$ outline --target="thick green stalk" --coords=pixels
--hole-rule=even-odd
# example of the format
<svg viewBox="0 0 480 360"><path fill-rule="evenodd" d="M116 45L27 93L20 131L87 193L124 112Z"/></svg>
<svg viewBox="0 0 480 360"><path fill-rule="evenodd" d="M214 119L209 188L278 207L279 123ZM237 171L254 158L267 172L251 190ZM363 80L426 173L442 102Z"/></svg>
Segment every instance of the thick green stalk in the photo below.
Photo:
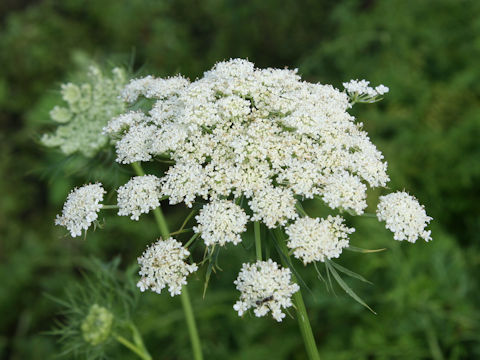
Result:
<svg viewBox="0 0 480 360"><path fill-rule="evenodd" d="M300 330L308 356L309 360L320 360L320 358L313 334L312 330L306 309L301 292L299 289L293 296L293 302L296 308L298 322ZM281 256L283 265L286 267L289 265L284 257L286 257L290 260L287 247L286 247L284 234L280 228L274 230L276 238L278 239L278 243L284 256ZM292 274L292 281L296 282L296 278L294 274Z"/></svg>
<svg viewBox="0 0 480 360"><path fill-rule="evenodd" d="M261 261L262 259L261 237L260 230L260 223L259 221L255 221L254 224L254 232L255 240L256 256L258 261Z"/></svg>
<svg viewBox="0 0 480 360"><path fill-rule="evenodd" d="M180 296L186 320L191 342L193 354L195 360L203 360L201 345L191 303L186 286L183 286ZM156 221L162 238L166 240L170 237L170 232L164 215L160 207L153 210L153 212ZM138 176L141 176L145 175L144 171L139 163L132 163L132 167Z"/></svg>
<svg viewBox="0 0 480 360"><path fill-rule="evenodd" d="M191 341L192 348L195 360L202 360L203 358L200 340L197 329L196 325L193 311L188 292L187 286L182 287L181 299L184 311L189 332Z"/></svg>

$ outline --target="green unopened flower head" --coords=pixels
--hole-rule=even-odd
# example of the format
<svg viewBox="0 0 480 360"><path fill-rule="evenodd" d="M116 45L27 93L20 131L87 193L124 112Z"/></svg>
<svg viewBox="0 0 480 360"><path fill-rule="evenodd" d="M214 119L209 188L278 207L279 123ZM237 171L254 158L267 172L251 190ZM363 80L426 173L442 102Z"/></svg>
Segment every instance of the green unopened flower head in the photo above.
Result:
<svg viewBox="0 0 480 360"><path fill-rule="evenodd" d="M85 341L90 344L94 346L98 345L106 341L109 337L111 333L112 325L114 317L110 311L104 307L95 304L91 306L89 313L84 320L81 325L82 334Z"/></svg>
<svg viewBox="0 0 480 360"><path fill-rule="evenodd" d="M68 155L73 153L79 152L88 157L92 157L103 147L108 143L108 137L101 132L103 128L111 118L116 116L125 111L125 104L118 98L127 81L126 71L118 67L113 69L110 77L103 73L99 67L91 66L85 75L87 82L80 84L68 83L61 86L62 99L66 102L64 106L55 106L50 112L51 119L59 125L52 134L44 134L41 140L43 144L49 147L59 147L62 152Z"/></svg>

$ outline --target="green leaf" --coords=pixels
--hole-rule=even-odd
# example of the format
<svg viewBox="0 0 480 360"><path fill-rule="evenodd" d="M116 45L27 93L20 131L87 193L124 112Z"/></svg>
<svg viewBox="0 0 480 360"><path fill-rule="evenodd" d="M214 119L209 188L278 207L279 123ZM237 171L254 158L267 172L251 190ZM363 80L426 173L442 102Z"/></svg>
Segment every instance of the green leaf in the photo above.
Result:
<svg viewBox="0 0 480 360"><path fill-rule="evenodd" d="M204 287L203 293L203 297L204 299L209 282L212 271L214 271L214 267L216 263L218 255L220 249L219 247L215 247L212 251L210 256L209 257L209 263L206 271Z"/></svg>
<svg viewBox="0 0 480 360"><path fill-rule="evenodd" d="M332 274L335 279L342 289L350 296L359 303L368 309L373 313L376 314L376 312L372 309L354 292L343 280L335 269L329 262L325 262L327 268Z"/></svg>
<svg viewBox="0 0 480 360"><path fill-rule="evenodd" d="M327 263L325 263L325 266L327 275L328 283L327 288L329 287L332 291L335 296L336 296L336 295L332 282L331 283L330 271L329 266L328 268Z"/></svg>
<svg viewBox="0 0 480 360"><path fill-rule="evenodd" d="M327 283L325 279L321 273L320 272L317 266L317 264L318 263L314 262L313 261L314 267L318 275L318 278L324 282L326 285ZM328 290L328 287L327 288Z"/></svg>
<svg viewBox="0 0 480 360"><path fill-rule="evenodd" d="M329 263L339 271L347 275L357 279L364 282L371 284L373 284L373 283L369 281L362 276L340 265L336 263L331 260L327 260Z"/></svg>

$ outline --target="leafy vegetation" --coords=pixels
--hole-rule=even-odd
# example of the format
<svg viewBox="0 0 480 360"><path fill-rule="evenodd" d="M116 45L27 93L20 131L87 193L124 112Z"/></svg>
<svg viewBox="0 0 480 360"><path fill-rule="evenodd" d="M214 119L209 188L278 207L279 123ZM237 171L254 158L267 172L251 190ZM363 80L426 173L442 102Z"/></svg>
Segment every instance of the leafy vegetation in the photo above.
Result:
<svg viewBox="0 0 480 360"><path fill-rule="evenodd" d="M119 255L121 259L118 281L123 281L135 259L157 234L152 218L136 223L116 218L106 218L103 231L90 231L86 240L70 238L52 224L70 188L98 178L114 186L124 183L130 170L119 166L94 166L112 162L113 154L106 151L89 160L73 155L66 159L53 150L42 149L39 136L49 128L49 110L60 101L59 83L73 79L91 58L102 64L122 64L136 74L149 72L164 76L180 72L195 78L217 61L233 57L247 57L259 66L296 67L307 80L339 84L352 78L365 78L391 87L385 101L374 107L358 105L355 113L388 161L394 191L401 185L416 195L432 217L432 242L412 245L396 242L388 231L368 217L351 221L357 230L352 236L352 248L378 249L389 243L386 251L374 253L346 252L332 265L345 284L378 314L374 315L334 284L330 292L314 271L306 271L300 263L293 264L310 290L304 294L322 359L463 359L480 357L480 288L477 274L480 264L480 185L480 92L478 59L480 55L480 2L472 0L316 1L242 1L163 1L141 0L117 1L46 0L6 2L0 6L0 109L0 188L3 194L0 203L0 314L0 359L49 359L62 351L56 338L45 334L64 318L58 304L42 294L48 293L57 298L65 297L65 284L83 283L82 271L89 272L84 257L93 256L107 262ZM229 258L219 253L214 271L193 276L191 293L207 359L305 359L295 320L287 318L280 326L270 319L239 318L232 308L235 295L233 284L244 250L240 247L229 250ZM191 354L179 300L166 295L146 294L138 299L134 320L153 358L188 359ZM165 210L173 229L180 228L188 210L180 205ZM342 267L351 269L375 285L366 284L341 272ZM323 210L306 201L303 206L308 213L321 215ZM131 359L131 355L112 349L115 359ZM204 277L211 278L203 299Z"/></svg>

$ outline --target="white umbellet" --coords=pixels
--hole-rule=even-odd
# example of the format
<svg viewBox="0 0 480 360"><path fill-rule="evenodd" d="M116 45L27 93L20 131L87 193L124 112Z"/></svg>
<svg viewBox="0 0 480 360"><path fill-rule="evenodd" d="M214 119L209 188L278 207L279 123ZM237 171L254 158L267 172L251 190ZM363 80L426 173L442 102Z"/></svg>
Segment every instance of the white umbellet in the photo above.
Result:
<svg viewBox="0 0 480 360"><path fill-rule="evenodd" d="M167 285L171 296L182 294L181 293L182 286L187 284L186 277L197 270L197 264L188 264L183 260L190 255L188 250L183 247L181 243L172 238L165 240L160 239L145 250L141 257L138 258L138 263L140 267L139 273L141 277L137 285L142 292L149 289L159 294Z"/></svg>
<svg viewBox="0 0 480 360"><path fill-rule="evenodd" d="M240 234L246 231L246 225L248 221L248 217L242 208L231 201L227 200L217 200L207 204L201 209L199 214L195 218L199 224L193 228L195 233L200 233L202 238L207 246L218 244L222 246L229 242L235 245L241 242L241 238Z"/></svg>
<svg viewBox="0 0 480 360"><path fill-rule="evenodd" d="M427 215L424 206L419 204L418 200L414 197L405 192L396 192L381 197L376 212L379 221L385 221L387 229L391 230L394 234L394 239L400 241L404 239L414 244L419 237L423 238L427 242L431 240L431 231L425 229L432 218Z"/></svg>
<svg viewBox="0 0 480 360"><path fill-rule="evenodd" d="M98 218L98 213L102 207L100 203L103 199L105 191L100 183L95 183L73 189L68 196L63 208L62 214L56 216L55 224L58 225L65 226L70 232L72 237L80 236L83 230L87 230L92 223Z"/></svg>
<svg viewBox="0 0 480 360"><path fill-rule="evenodd" d="M371 98L383 95L389 92L389 88L381 84L374 88L370 87L370 82L366 80L360 80L351 80L348 82L342 83L344 87L349 94L360 96L366 96Z"/></svg>
<svg viewBox="0 0 480 360"><path fill-rule="evenodd" d="M288 236L287 246L294 251L294 256L302 261L305 265L312 262L319 261L323 262L327 259L338 258L344 248L349 245L349 240L348 235L356 230L352 228L349 228L343 224L344 219L339 216L328 216L327 219L323 219L306 217L300 218L291 225L286 228L286 233Z"/></svg>
<svg viewBox="0 0 480 360"><path fill-rule="evenodd" d="M160 205L160 179L153 175L146 175L134 177L124 185L119 188L117 199L119 210L117 215L128 216L133 220L138 220L140 215L156 208Z"/></svg>
<svg viewBox="0 0 480 360"><path fill-rule="evenodd" d="M296 283L292 283L290 269L281 267L270 259L267 261L258 261L252 264L244 263L240 272L234 283L240 292L240 299L234 304L234 308L241 317L248 309L253 308L254 314L258 317L264 316L270 311L274 319L280 322L286 316L281 310L292 306L291 296L300 289Z"/></svg>

